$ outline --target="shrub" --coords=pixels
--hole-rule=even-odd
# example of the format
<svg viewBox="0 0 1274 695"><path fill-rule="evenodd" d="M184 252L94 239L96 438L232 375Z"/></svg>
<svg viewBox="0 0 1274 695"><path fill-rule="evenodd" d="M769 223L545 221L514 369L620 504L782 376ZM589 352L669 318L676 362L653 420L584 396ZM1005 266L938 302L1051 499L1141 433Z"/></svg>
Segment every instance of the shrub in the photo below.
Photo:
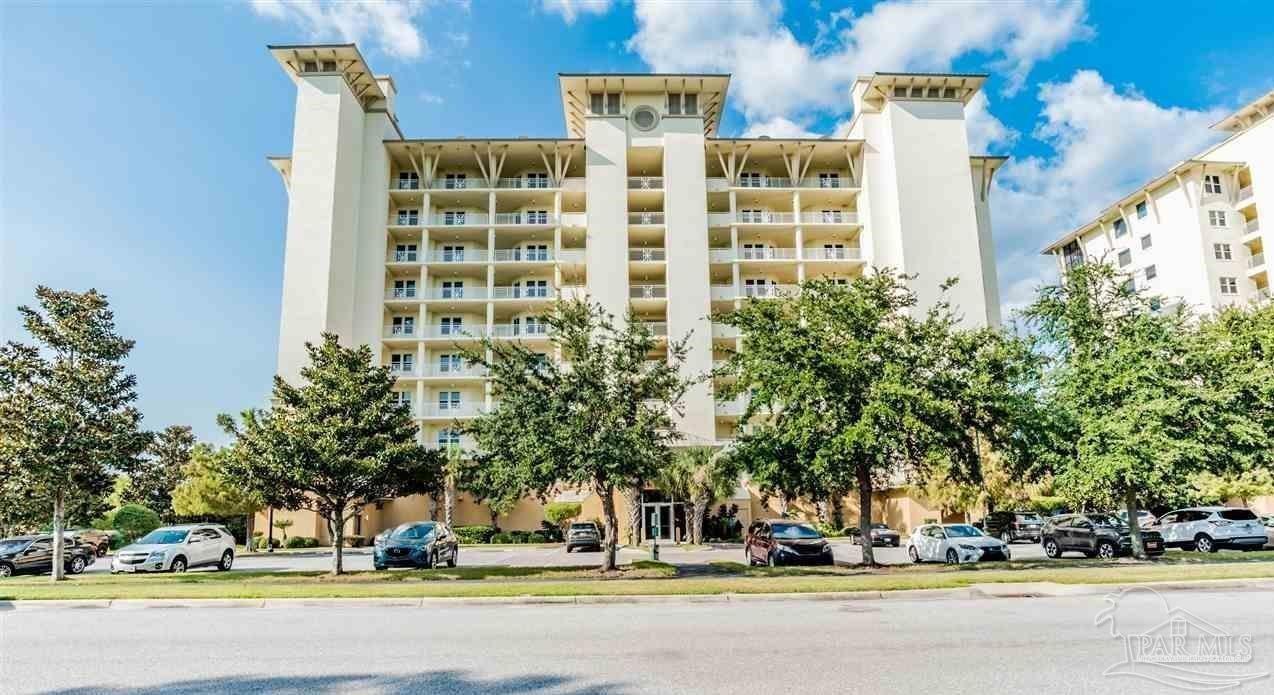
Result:
<svg viewBox="0 0 1274 695"><path fill-rule="evenodd" d="M157 513L144 506L136 504L125 504L115 511L112 520L113 529L119 531L125 543L130 543L162 525L162 521Z"/></svg>
<svg viewBox="0 0 1274 695"><path fill-rule="evenodd" d="M287 539L284 547L292 549L299 548L317 548L319 543L317 538L301 536L295 536Z"/></svg>
<svg viewBox="0 0 1274 695"><path fill-rule="evenodd" d="M564 541L564 535L563 530L556 525L548 521L541 521L541 528L536 532L548 539L544 542L556 543Z"/></svg>
<svg viewBox="0 0 1274 695"><path fill-rule="evenodd" d="M347 535L343 537L343 542L345 547L363 547L366 543L366 537L359 535Z"/></svg>
<svg viewBox="0 0 1274 695"><path fill-rule="evenodd" d="M824 536L830 538L835 537L839 537L847 535L844 529L840 529L831 524L816 522L812 525Z"/></svg>
<svg viewBox="0 0 1274 695"><path fill-rule="evenodd" d="M528 534L527 541L529 543L547 543L552 542L549 537L539 530Z"/></svg>
<svg viewBox="0 0 1274 695"><path fill-rule="evenodd" d="M493 526L486 525L472 525L468 526L459 526L452 529L461 544L481 544L493 542L492 539L496 532Z"/></svg>
<svg viewBox="0 0 1274 695"><path fill-rule="evenodd" d="M504 532L500 532L492 535L488 542L494 544L510 544L518 542L512 533Z"/></svg>
<svg viewBox="0 0 1274 695"><path fill-rule="evenodd" d="M548 504L544 508L544 515L546 520L561 530L573 519L579 516L582 512L582 504L571 502L556 502Z"/></svg>

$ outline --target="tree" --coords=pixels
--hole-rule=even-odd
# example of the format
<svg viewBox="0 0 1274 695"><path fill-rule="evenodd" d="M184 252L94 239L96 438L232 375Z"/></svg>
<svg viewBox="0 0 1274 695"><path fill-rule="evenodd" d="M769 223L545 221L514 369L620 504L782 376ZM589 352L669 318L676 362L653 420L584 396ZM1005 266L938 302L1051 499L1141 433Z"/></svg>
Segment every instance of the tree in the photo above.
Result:
<svg viewBox="0 0 1274 695"><path fill-rule="evenodd" d="M162 520L156 512L142 505L129 503L122 506L112 514L112 527L120 533L125 544L131 543L162 525Z"/></svg>
<svg viewBox="0 0 1274 695"><path fill-rule="evenodd" d="M734 492L739 482L739 472L737 466L726 451L703 446L694 446L674 450L671 464L661 472L658 479L660 488L674 496L690 502L690 543L701 544L703 539L703 526L707 510L715 501L729 498Z"/></svg>
<svg viewBox="0 0 1274 695"><path fill-rule="evenodd" d="M919 483L911 486L911 495L926 500L929 504L937 506L941 518L952 512L962 512L967 518L968 510L977 504L983 493L981 486L953 480L942 465L936 465Z"/></svg>
<svg viewBox="0 0 1274 695"><path fill-rule="evenodd" d="M993 330L965 332L945 300L916 316L916 295L905 286L908 278L884 269L843 284L821 279L804 282L794 296L776 299L753 299L718 320L739 328L744 336L741 350L730 358L724 370L736 376L720 397L750 396L743 420L752 424L737 445L738 456L762 488L822 500L856 488L859 496L859 528L870 528L873 491L878 485L899 475L916 480L937 463L945 462L947 476L957 482L976 482L980 474L979 437L1006 442L1031 438L1015 433L1023 419L1019 410L1028 404L1033 367L1029 349L1013 343L1016 339ZM870 544L863 544L864 563L875 564Z"/></svg>
<svg viewBox="0 0 1274 695"><path fill-rule="evenodd" d="M294 525L294 521L291 519L282 518L274 521L272 526L281 532L281 544L286 547L287 541L287 529Z"/></svg>
<svg viewBox="0 0 1274 695"><path fill-rule="evenodd" d="M426 450L416 442L417 430L407 406L396 401L392 393L395 380L387 368L374 365L371 349L367 346L343 348L334 334L324 334L319 344L305 344L310 363L300 371L305 384L295 386L275 376L271 409L245 412L238 423L228 415L219 416L219 423L236 438L223 473L252 490L270 490L284 509L311 509L326 521L333 541L333 574L343 573L344 526L366 505L382 498L429 492L439 487L442 467L440 452Z"/></svg>
<svg viewBox="0 0 1274 695"><path fill-rule="evenodd" d="M227 458L233 454L224 449L216 449L207 444L201 443L193 446L189 462L182 468L182 480L172 492L172 506L175 513L181 516L245 516L245 544L248 549L252 548L255 514L266 506L260 492L246 489L233 479L223 473Z"/></svg>
<svg viewBox="0 0 1274 695"><path fill-rule="evenodd" d="M445 450L445 458L443 464L443 496L444 522L449 529L453 525L454 513L459 485L465 465L465 454L458 446L448 446Z"/></svg>
<svg viewBox="0 0 1274 695"><path fill-rule="evenodd" d="M678 437L671 417L689 383L678 371L686 352L685 339L669 341L666 360L649 359L658 344L650 329L630 314L620 327L601 307L582 300L556 302L544 318L553 350L568 364L546 358L516 341L483 340L483 350L468 351L467 360L488 368L497 402L494 410L475 419L464 428L476 439L478 465L489 479L509 481L506 492L523 485L545 497L562 485L588 488L601 499L605 531L602 571L615 570L618 527L614 499L615 489L632 485L633 480L652 479L668 460L671 445Z"/></svg>
<svg viewBox="0 0 1274 695"><path fill-rule="evenodd" d="M1202 501L1223 504L1232 499L1238 499L1245 508L1253 498L1266 495L1274 495L1274 477L1268 469L1250 469L1240 473L1221 476L1207 471L1196 475L1191 479L1190 484L1196 496Z"/></svg>
<svg viewBox="0 0 1274 695"><path fill-rule="evenodd" d="M190 426L171 425L155 436L147 449L148 456L143 458L132 474L128 500L142 504L154 510L165 520L171 521L173 516L172 492L182 480L182 469L189 463L196 440Z"/></svg>
<svg viewBox="0 0 1274 695"><path fill-rule="evenodd" d="M564 537L567 531L567 527L572 519L576 518L582 513L582 504L569 502L554 502L545 506L544 511L545 519L559 528Z"/></svg>
<svg viewBox="0 0 1274 695"><path fill-rule="evenodd" d="M22 496L52 507L54 558L64 554L63 528L68 504L74 509L89 510L110 490L113 472L131 468L149 438L138 429L141 417L134 405L136 377L126 373L123 363L134 343L118 335L106 297L93 290L83 293L56 291L40 285L35 292L41 308L18 307L26 330L35 340L34 346L11 341L0 349L0 478L20 486ZM64 579L63 562L54 562L52 576L54 582Z"/></svg>
<svg viewBox="0 0 1274 695"><path fill-rule="evenodd" d="M1188 314L1184 308L1168 311L1134 289L1131 280L1105 262L1088 262L1069 269L1059 284L1043 287L1023 315L1036 327L1056 361L1049 373L1049 402L1068 431L1063 438L1073 441L1075 456L1054 461L1057 490L1077 505L1124 505L1130 519L1137 519L1138 501L1149 502L1175 493L1191 475L1206 470L1208 448L1201 433L1210 431L1208 399L1189 363ZM1131 524L1134 556L1146 558L1138 524Z"/></svg>

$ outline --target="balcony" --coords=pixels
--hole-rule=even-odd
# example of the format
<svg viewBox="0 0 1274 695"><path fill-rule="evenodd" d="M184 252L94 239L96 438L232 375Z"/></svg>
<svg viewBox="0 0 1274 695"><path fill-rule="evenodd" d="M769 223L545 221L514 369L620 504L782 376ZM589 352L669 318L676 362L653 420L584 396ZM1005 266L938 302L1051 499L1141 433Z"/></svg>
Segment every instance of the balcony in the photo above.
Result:
<svg viewBox="0 0 1274 695"><path fill-rule="evenodd" d="M629 190L662 190L664 185L663 177L629 177L627 185Z"/></svg>
<svg viewBox="0 0 1274 695"><path fill-rule="evenodd" d="M740 332L737 327L714 322L712 325L712 338L731 339L739 337Z"/></svg>
<svg viewBox="0 0 1274 695"><path fill-rule="evenodd" d="M496 213L494 217L494 224L498 226L547 226L556 225L557 217L547 212L531 212Z"/></svg>
<svg viewBox="0 0 1274 695"><path fill-rule="evenodd" d="M1274 294L1268 286L1257 290L1255 294L1254 301L1258 304L1263 305L1274 301Z"/></svg>
<svg viewBox="0 0 1274 695"><path fill-rule="evenodd" d="M735 299L738 295L734 284L715 284L710 286L710 298L714 301L727 301Z"/></svg>
<svg viewBox="0 0 1274 695"><path fill-rule="evenodd" d="M557 255L559 263L578 264L584 264L586 257L586 251L583 249L562 249Z"/></svg>
<svg viewBox="0 0 1274 695"><path fill-rule="evenodd" d="M1264 253L1256 253L1251 256L1248 263L1249 270L1254 270L1263 267L1266 263L1266 261Z"/></svg>
<svg viewBox="0 0 1274 695"><path fill-rule="evenodd" d="M422 337L426 339L459 341L480 339L486 335L486 327L479 325L449 325L435 324L425 328L422 333Z"/></svg>
<svg viewBox="0 0 1274 695"><path fill-rule="evenodd" d="M486 213L466 212L461 213L452 213L436 214L430 219L433 226L455 227L476 226L487 226L489 217Z"/></svg>
<svg viewBox="0 0 1274 695"><path fill-rule="evenodd" d="M389 365L389 373L396 378L408 378L415 377L419 375L418 371L413 366Z"/></svg>
<svg viewBox="0 0 1274 695"><path fill-rule="evenodd" d="M501 178L497 180L496 188L503 189L508 189L545 190L555 188L553 181L546 177L521 177L517 178Z"/></svg>
<svg viewBox="0 0 1274 695"><path fill-rule="evenodd" d="M420 226L420 218L419 214L403 214L401 213L396 216L391 224L392 226L411 227Z"/></svg>
<svg viewBox="0 0 1274 695"><path fill-rule="evenodd" d="M745 285L743 288L743 296L757 298L771 298L789 296L795 295L799 288L797 285L785 284L768 284L766 285Z"/></svg>
<svg viewBox="0 0 1274 695"><path fill-rule="evenodd" d="M498 323L493 326L492 335L495 338L546 338L550 333L550 327L543 323Z"/></svg>
<svg viewBox="0 0 1274 695"><path fill-rule="evenodd" d="M547 286L541 287L511 286L497 286L493 288L492 298L497 300L520 299L551 299L556 297L557 293L555 289Z"/></svg>
<svg viewBox="0 0 1274 695"><path fill-rule="evenodd" d="M579 228L583 228L587 226L586 221L586 214L582 212L574 212L572 213L563 213L561 216L561 226L566 227Z"/></svg>
<svg viewBox="0 0 1274 695"><path fill-rule="evenodd" d="M416 287L402 287L388 288L386 291L386 299L398 301L413 301L420 298Z"/></svg>
<svg viewBox="0 0 1274 695"><path fill-rule="evenodd" d="M421 406L419 418L438 418L447 419L475 417L485 412L485 408L482 404L470 403L449 403L445 405L440 403L432 403Z"/></svg>
<svg viewBox="0 0 1274 695"><path fill-rule="evenodd" d="M794 213L788 212L757 211L753 210L745 210L736 213L734 221L737 224L764 224L771 225L784 224L789 225L795 223L796 217Z"/></svg>
<svg viewBox="0 0 1274 695"><path fill-rule="evenodd" d="M629 248L629 261L636 262L662 262L666 260L666 251L662 248Z"/></svg>
<svg viewBox="0 0 1274 695"><path fill-rule="evenodd" d="M430 377L455 379L468 378L485 378L487 375L487 370L479 365L468 365L470 364L457 365L445 363L431 365L426 375Z"/></svg>
<svg viewBox="0 0 1274 695"><path fill-rule="evenodd" d="M543 262L549 262L554 260L553 253L550 249L497 249L493 254L493 261L498 262L528 263Z"/></svg>
<svg viewBox="0 0 1274 695"><path fill-rule="evenodd" d="M800 220L803 225L854 225L858 224L858 216L856 212L840 211L819 211L815 212L802 212L800 216Z"/></svg>
<svg viewBox="0 0 1274 695"><path fill-rule="evenodd" d="M425 299L432 300L484 300L488 298L488 292L486 286L476 284L472 286L456 287L430 287L425 290Z"/></svg>
<svg viewBox="0 0 1274 695"><path fill-rule="evenodd" d="M414 325L408 326L403 326L385 326L383 332L383 338L392 340L397 339L414 339L418 335Z"/></svg>
<svg viewBox="0 0 1274 695"><path fill-rule="evenodd" d="M429 252L427 257L429 263L485 263L488 258L488 252L484 249L466 249L456 250L434 250Z"/></svg>
<svg viewBox="0 0 1274 695"><path fill-rule="evenodd" d="M430 185L430 189L435 190L467 190L488 188L485 179L478 177L466 177L461 178L459 177L450 178L442 177L434 179Z"/></svg>
<svg viewBox="0 0 1274 695"><path fill-rule="evenodd" d="M664 225L664 212L638 212L634 213L630 212L628 216L628 225Z"/></svg>
<svg viewBox="0 0 1274 695"><path fill-rule="evenodd" d="M665 285L647 284L630 286L630 299L667 299L667 289Z"/></svg>
<svg viewBox="0 0 1274 695"><path fill-rule="evenodd" d="M789 189L793 188L833 190L837 189L850 188L850 181L837 177L809 177L797 180L784 177L774 177L764 176L756 177L740 176L736 185L737 188L762 189Z"/></svg>
<svg viewBox="0 0 1274 695"><path fill-rule="evenodd" d="M1260 222L1259 218L1254 218L1245 222L1244 229L1245 242L1248 236L1256 234L1260 231Z"/></svg>
<svg viewBox="0 0 1274 695"><path fill-rule="evenodd" d="M1237 194L1235 206L1238 207L1242 207L1252 201L1254 193L1252 185L1248 185L1248 186L1240 188Z"/></svg>
<svg viewBox="0 0 1274 695"><path fill-rule="evenodd" d="M414 250L406 251L393 250L388 253L387 258L387 262L392 263L419 263L422 256L421 252Z"/></svg>
<svg viewBox="0 0 1274 695"><path fill-rule="evenodd" d="M736 417L740 416L747 410L748 400L746 397L740 397L727 401L720 401L715 404L715 412L717 416Z"/></svg>
<svg viewBox="0 0 1274 695"><path fill-rule="evenodd" d="M804 249L802 256L802 260L813 261L825 261L862 260L861 249L856 247L840 248L829 248L813 247Z"/></svg>
<svg viewBox="0 0 1274 695"><path fill-rule="evenodd" d="M797 249L792 248L768 247L740 248L738 255L738 260L745 261L788 260L793 260L797 258Z"/></svg>
<svg viewBox="0 0 1274 695"><path fill-rule="evenodd" d="M653 336L660 337L664 337L668 335L667 322L646 321L641 323L650 331Z"/></svg>

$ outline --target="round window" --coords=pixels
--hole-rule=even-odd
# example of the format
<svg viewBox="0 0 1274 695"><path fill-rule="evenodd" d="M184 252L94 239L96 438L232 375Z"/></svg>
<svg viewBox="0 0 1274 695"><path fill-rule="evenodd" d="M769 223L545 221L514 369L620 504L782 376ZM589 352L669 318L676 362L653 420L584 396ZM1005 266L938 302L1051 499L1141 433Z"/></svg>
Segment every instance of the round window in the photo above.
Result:
<svg viewBox="0 0 1274 695"><path fill-rule="evenodd" d="M632 122L637 129L644 131L648 131L652 129L657 125L659 118L657 112L652 108L648 106L638 106L632 111L631 118Z"/></svg>

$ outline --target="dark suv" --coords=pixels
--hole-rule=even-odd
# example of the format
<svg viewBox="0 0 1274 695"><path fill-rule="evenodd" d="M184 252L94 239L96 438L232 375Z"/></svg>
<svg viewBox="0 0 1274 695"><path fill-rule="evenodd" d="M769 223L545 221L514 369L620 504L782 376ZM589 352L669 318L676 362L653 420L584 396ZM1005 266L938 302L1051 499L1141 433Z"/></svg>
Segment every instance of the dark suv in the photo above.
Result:
<svg viewBox="0 0 1274 695"><path fill-rule="evenodd" d="M1010 543L1016 540L1028 540L1032 542L1039 542L1044 520L1039 514L1033 512L1019 511L990 512L983 520L981 528L988 535L998 538L1006 543Z"/></svg>
<svg viewBox="0 0 1274 695"><path fill-rule="evenodd" d="M1058 558L1065 552L1079 552L1091 557L1107 559L1130 554L1132 549L1130 527L1115 515L1094 513L1055 516L1045 524L1042 531L1042 543L1046 555L1051 558ZM1148 555L1159 555L1165 551L1164 539L1158 531L1142 529L1143 544Z"/></svg>
<svg viewBox="0 0 1274 695"><path fill-rule="evenodd" d="M52 571L53 551L53 537L49 535L31 535L7 538L0 541L0 578L22 573L43 573ZM80 574L97 559L95 550L90 546L67 541L64 544L64 569L71 574Z"/></svg>

